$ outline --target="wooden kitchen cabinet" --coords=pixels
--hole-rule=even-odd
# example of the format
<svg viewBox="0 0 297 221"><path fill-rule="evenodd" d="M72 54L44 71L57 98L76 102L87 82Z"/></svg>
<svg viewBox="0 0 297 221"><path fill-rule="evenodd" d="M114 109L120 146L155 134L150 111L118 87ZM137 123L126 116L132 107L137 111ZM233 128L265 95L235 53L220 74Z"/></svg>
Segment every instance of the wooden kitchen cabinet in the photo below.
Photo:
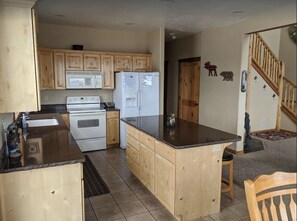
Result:
<svg viewBox="0 0 297 221"><path fill-rule="evenodd" d="M39 72L40 90L50 89L54 89L55 84L54 79L53 54L52 50L46 49L39 49L38 52L38 56Z"/></svg>
<svg viewBox="0 0 297 221"><path fill-rule="evenodd" d="M153 150L152 152L152 150L141 143L140 142L139 155L139 159L140 177L140 181L153 193L154 193L154 189L155 179L154 174L155 176L155 155Z"/></svg>
<svg viewBox="0 0 297 221"><path fill-rule="evenodd" d="M33 9L36 0L29 0L27 1L0 1L0 28L1 26L0 36L1 41L0 48L0 79L1 84L0 97L0 113L14 112L37 111L40 109L39 94L39 79L38 72L35 27L35 13Z"/></svg>
<svg viewBox="0 0 297 221"><path fill-rule="evenodd" d="M106 140L108 147L117 146L118 146L119 142L119 111L107 111L106 116L107 120L106 127L107 128L106 135Z"/></svg>
<svg viewBox="0 0 297 221"><path fill-rule="evenodd" d="M151 55L145 55L141 56L133 56L133 71L140 72L151 71Z"/></svg>
<svg viewBox="0 0 297 221"><path fill-rule="evenodd" d="M61 114L61 116L63 119L68 129L70 129L69 118L69 114L67 113L63 113L65 114Z"/></svg>
<svg viewBox="0 0 297 221"><path fill-rule="evenodd" d="M64 89L66 88L65 71L65 54L61 52L54 52L54 67L55 85L55 89Z"/></svg>
<svg viewBox="0 0 297 221"><path fill-rule="evenodd" d="M84 65L84 70L93 71L97 71L101 70L101 65L100 54L98 53L84 53L83 59Z"/></svg>
<svg viewBox="0 0 297 221"><path fill-rule="evenodd" d="M163 204L164 204L167 209L172 213L174 213L174 209L175 189L175 165L158 154L156 154L155 157L155 181L156 179L155 186L155 195L159 200Z"/></svg>
<svg viewBox="0 0 297 221"><path fill-rule="evenodd" d="M66 70L83 70L83 53L75 52L71 53L65 53L66 66Z"/></svg>
<svg viewBox="0 0 297 221"><path fill-rule="evenodd" d="M106 55L102 54L101 57L101 68L103 79L103 89L114 89L114 69L113 56L111 55Z"/></svg>
<svg viewBox="0 0 297 221"><path fill-rule="evenodd" d="M128 55L114 55L114 71L132 71L132 56Z"/></svg>

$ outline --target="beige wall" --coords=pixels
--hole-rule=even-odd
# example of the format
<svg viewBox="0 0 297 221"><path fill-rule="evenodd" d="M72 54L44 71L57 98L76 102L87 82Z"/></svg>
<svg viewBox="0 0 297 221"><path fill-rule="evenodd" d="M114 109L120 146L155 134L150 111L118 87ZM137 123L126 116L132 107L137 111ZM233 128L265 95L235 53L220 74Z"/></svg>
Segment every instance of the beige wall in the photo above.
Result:
<svg viewBox="0 0 297 221"><path fill-rule="evenodd" d="M200 100L199 119L201 124L217 128L229 132L237 134L244 137L244 127L245 97L245 93L240 92L241 71L247 70L248 64L243 59L247 58L248 37L244 34L247 33L280 26L296 22L296 7L289 7L287 8L278 8L274 10L254 17L239 23L204 31L196 35L202 35L201 46L201 65L208 61L217 66L218 74L222 71L231 71L235 74L232 82L225 82L221 76L213 77L208 77L207 69L201 68L200 89ZM243 141L236 143L236 146L231 147L239 151L243 149ZM199 42L196 40L191 47L199 47Z"/></svg>
<svg viewBox="0 0 297 221"><path fill-rule="evenodd" d="M279 57L280 43L281 33L281 29L279 28L277 29L261 32L259 33L260 35L264 40L272 51L276 57Z"/></svg>
<svg viewBox="0 0 297 221"><path fill-rule="evenodd" d="M57 48L68 49L72 49L72 44L79 44L84 45L84 50L100 50L104 51L125 52L134 52L147 53L147 32L126 31L104 30L92 28L60 25L49 24L39 23L38 42L38 46L41 47Z"/></svg>
<svg viewBox="0 0 297 221"><path fill-rule="evenodd" d="M286 28L282 28L281 33L280 48L279 59L283 61L285 64L285 76L290 80L296 84L297 77L296 76L297 71L296 68L296 63L297 57L296 59L297 48L297 44L293 42L294 41L289 38L288 29L290 27L284 27Z"/></svg>
<svg viewBox="0 0 297 221"><path fill-rule="evenodd" d="M159 92L160 98L159 102L160 110L160 114L163 114L164 93L164 50L165 32L164 28L160 28L160 29L153 31L149 32L148 35L148 40L147 44L148 52L153 54L152 55L152 67L153 71L159 71L160 73L160 86L159 84L160 94Z"/></svg>

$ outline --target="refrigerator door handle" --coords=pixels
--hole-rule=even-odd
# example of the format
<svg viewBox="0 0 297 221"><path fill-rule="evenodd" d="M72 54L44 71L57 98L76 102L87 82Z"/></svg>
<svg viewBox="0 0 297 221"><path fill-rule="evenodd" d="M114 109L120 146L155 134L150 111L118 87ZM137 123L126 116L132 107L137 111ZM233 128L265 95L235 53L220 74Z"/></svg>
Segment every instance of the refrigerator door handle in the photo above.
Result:
<svg viewBox="0 0 297 221"><path fill-rule="evenodd" d="M138 103L139 113L141 109L141 92L142 91L138 90Z"/></svg>

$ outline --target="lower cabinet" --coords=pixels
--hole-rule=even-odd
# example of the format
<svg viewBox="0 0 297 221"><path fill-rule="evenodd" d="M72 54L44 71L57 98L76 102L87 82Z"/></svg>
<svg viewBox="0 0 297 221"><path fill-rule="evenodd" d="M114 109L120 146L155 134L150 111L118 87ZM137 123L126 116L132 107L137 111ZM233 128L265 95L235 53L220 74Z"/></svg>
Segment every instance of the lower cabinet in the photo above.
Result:
<svg viewBox="0 0 297 221"><path fill-rule="evenodd" d="M161 156L157 154L155 156L155 181L156 179L155 186L155 195L169 211L173 213L174 211L175 181L175 165L170 162Z"/></svg>
<svg viewBox="0 0 297 221"><path fill-rule="evenodd" d="M22 171L0 174L0 193L1 215L0 220L11 221L21 220L26 221L66 220L79 221L84 221L84 193L82 180L83 180L82 163L77 163L75 164L70 164L45 168Z"/></svg>
<svg viewBox="0 0 297 221"><path fill-rule="evenodd" d="M112 147L112 145L117 146L118 146L119 142L119 111L107 111L106 116L107 120L106 118L106 140L108 147Z"/></svg>
<svg viewBox="0 0 297 221"><path fill-rule="evenodd" d="M139 153L140 163L139 161L140 175L140 179L145 186L153 193L154 193L154 185L155 181L154 177L155 163L154 165L155 159L155 153L149 148L142 144L140 144Z"/></svg>

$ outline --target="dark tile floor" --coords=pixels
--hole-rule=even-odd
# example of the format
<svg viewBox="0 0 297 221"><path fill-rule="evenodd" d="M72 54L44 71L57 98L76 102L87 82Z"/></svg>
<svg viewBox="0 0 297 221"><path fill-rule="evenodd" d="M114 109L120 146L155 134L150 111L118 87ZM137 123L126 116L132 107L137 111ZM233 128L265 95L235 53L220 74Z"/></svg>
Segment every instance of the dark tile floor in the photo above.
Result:
<svg viewBox="0 0 297 221"><path fill-rule="evenodd" d="M86 221L107 221L111 220L124 221L174 221L176 220L169 212L142 184L128 169L125 159L125 151L119 148L105 150L87 153L96 168L106 183L109 188L111 193L93 197L85 198L85 207ZM220 221L228 221L249 220L249 219L244 190L236 185L234 191L235 198L233 202L229 199L228 194L222 194L221 201L221 212L210 216L204 217L195 221L211 221L215 220Z"/></svg>

